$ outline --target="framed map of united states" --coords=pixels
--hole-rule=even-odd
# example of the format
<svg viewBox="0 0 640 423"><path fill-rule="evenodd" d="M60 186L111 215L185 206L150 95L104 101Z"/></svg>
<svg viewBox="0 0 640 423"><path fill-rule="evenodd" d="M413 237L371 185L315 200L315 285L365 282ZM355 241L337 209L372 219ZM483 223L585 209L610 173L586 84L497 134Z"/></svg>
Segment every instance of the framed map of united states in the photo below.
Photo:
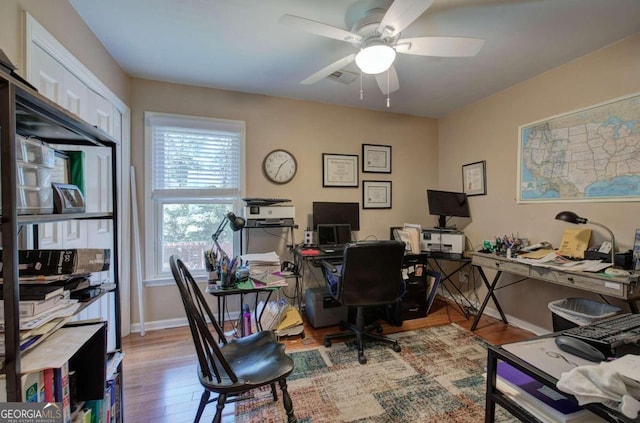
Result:
<svg viewBox="0 0 640 423"><path fill-rule="evenodd" d="M541 202L600 201L638 201L640 197L640 93L629 96L525 125L519 127L518 170L518 203Z"/></svg>

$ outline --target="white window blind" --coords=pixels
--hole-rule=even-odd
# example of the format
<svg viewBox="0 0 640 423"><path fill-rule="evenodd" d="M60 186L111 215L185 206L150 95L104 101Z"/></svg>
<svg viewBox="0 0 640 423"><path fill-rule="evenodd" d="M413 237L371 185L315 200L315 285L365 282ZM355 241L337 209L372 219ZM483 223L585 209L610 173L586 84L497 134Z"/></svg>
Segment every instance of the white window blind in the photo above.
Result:
<svg viewBox="0 0 640 423"><path fill-rule="evenodd" d="M204 272L203 251L211 247L211 236L229 211L239 210L244 184L244 158L245 122L147 112L145 116L145 152L147 167L145 182L145 208L147 212L145 222L145 258L146 280L161 280L169 275L168 259L171 254L178 254L191 270L197 273ZM230 255L238 249L231 230L224 232L219 239L223 249Z"/></svg>
<svg viewBox="0 0 640 423"><path fill-rule="evenodd" d="M155 195L171 195L166 190L175 191L206 190L217 191L217 195L230 196L238 196L241 184L241 164L239 160L244 132L244 124L239 122L167 115L151 115L149 119L153 146L152 167L152 187Z"/></svg>

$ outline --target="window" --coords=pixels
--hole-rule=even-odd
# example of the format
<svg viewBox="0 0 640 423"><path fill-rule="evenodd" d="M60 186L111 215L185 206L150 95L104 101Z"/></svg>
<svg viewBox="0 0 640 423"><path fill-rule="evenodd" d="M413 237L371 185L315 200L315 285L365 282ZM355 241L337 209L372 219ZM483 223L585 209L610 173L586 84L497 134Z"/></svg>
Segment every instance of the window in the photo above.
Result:
<svg viewBox="0 0 640 423"><path fill-rule="evenodd" d="M212 247L212 235L228 212L239 210L244 186L245 122L147 112L145 116L146 200L145 235L146 280L170 278L169 256L177 254L194 273L204 272L204 251ZM227 227L219 238L220 245L229 256L237 255L238 250L233 239L240 239Z"/></svg>

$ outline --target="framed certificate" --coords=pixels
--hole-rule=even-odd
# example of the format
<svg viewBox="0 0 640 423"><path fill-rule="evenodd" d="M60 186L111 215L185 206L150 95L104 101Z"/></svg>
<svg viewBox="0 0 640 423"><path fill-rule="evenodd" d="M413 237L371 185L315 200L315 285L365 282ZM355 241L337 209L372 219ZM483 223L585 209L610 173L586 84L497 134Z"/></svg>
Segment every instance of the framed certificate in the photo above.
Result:
<svg viewBox="0 0 640 423"><path fill-rule="evenodd" d="M363 181L363 209L391 209L391 181Z"/></svg>
<svg viewBox="0 0 640 423"><path fill-rule="evenodd" d="M391 173L391 146L384 145L362 144L362 158L363 172L370 173Z"/></svg>
<svg viewBox="0 0 640 423"><path fill-rule="evenodd" d="M323 153L323 187L358 187L358 155L353 155L331 154Z"/></svg>
<svg viewBox="0 0 640 423"><path fill-rule="evenodd" d="M467 196L480 195L486 195L486 161L481 161L468 164L462 166L463 178L463 191Z"/></svg>

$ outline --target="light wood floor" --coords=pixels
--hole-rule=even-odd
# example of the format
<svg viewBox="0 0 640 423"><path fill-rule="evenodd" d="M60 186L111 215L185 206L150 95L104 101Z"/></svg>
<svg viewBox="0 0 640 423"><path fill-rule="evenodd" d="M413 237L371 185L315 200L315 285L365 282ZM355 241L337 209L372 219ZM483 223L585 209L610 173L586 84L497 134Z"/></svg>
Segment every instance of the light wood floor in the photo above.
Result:
<svg viewBox="0 0 640 423"><path fill-rule="evenodd" d="M123 339L124 363L124 422L129 423L146 422L163 423L193 422L202 390L195 375L196 361L188 327L149 331L142 337L135 333ZM434 303L428 317L404 322L401 327L383 325L385 333L411 330L442 325L454 322L468 330L472 323L472 318L468 320L458 312L456 307L438 299ZM494 345L517 341L533 337L533 334L484 315L474 333ZM299 336L283 340L288 351L322 345L324 334L338 332L337 327L314 329L305 323L305 335L304 340ZM206 409L201 421L211 421L215 410L215 405L211 404ZM233 407L229 404L224 411L223 422L233 422Z"/></svg>

